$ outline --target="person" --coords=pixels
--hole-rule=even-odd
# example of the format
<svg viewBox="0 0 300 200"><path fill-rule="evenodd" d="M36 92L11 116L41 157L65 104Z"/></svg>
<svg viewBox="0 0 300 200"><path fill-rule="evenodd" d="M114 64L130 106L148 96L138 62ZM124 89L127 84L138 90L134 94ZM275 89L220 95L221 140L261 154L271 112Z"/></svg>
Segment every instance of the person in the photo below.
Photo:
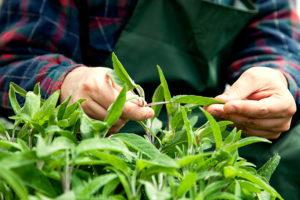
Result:
<svg viewBox="0 0 300 200"><path fill-rule="evenodd" d="M103 120L111 103L115 100L121 88L113 82L107 74L110 69L105 67L112 51L116 51L126 62L131 59L134 63L130 69L135 75L134 80L144 82L145 88L152 88L151 82L153 78L147 63L158 58L157 62L173 62L165 68L166 77L170 79L170 89L174 88L174 94L184 91L199 94L222 94L215 98L225 101L226 105L211 105L205 109L218 118L231 120L238 128L242 129L245 136L259 136L274 140L272 145L258 145L256 151L246 149L245 154L256 163L260 165L275 152L279 152L283 159L270 183L287 199L298 199L300 195L297 167L300 163L295 159L300 140L299 113L300 53L300 25L293 0L252 0L257 7L239 19L236 15L243 12L252 5L250 1L226 1L222 6L206 1L153 1L135 0L113 1L91 0L87 1L67 0L44 1L40 0L3 0L0 15L0 102L2 108L10 109L8 98L9 83L14 82L27 90L32 90L36 82L40 82L42 98L46 98L56 90L61 89L60 103L72 94L72 102L82 98L89 99L81 105L85 112L94 119ZM136 102L127 102L120 118L110 131L112 133L118 132L127 121L151 118L154 114L152 108L139 106ZM136 37L133 42L128 39L137 34L131 34L131 28L144 33L143 37L153 34L151 40L140 40L141 37ZM233 85L222 93L225 81ZM148 18L155 28L140 21ZM226 59L214 58L222 52ZM226 44L221 40L227 29ZM235 11L228 7L239 3ZM192 63L188 60L195 60L195 67L189 68ZM219 63L219 68L211 67L214 62ZM164 31L168 32L166 38L160 35ZM173 88L179 81L182 87ZM190 5L199 3L200 9ZM165 27L175 30L171 34ZM207 69L195 69L201 65ZM184 57L188 57L185 61L177 60ZM173 48L173 44L178 42L177 48ZM181 28L176 27L181 20ZM223 18L229 21L218 22ZM140 50L143 57L137 56ZM207 14L202 11L211 9ZM248 19L238 24L243 18ZM141 27L148 30L143 32ZM198 14L192 16L193 11ZM163 41L169 42L166 46ZM205 21L209 21L204 27ZM188 30L192 28L194 32ZM126 48L131 45L131 49ZM169 20L173 17L174 21Z"/></svg>

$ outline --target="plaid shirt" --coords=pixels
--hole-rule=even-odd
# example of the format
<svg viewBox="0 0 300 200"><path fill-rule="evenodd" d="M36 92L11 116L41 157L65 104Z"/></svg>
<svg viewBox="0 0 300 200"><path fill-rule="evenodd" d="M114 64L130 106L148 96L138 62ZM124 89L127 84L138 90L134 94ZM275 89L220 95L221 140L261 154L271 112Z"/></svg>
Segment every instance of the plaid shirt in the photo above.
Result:
<svg viewBox="0 0 300 200"><path fill-rule="evenodd" d="M80 44L80 14L74 0L4 0L0 12L0 105L5 108L9 107L8 96L9 82L13 81L27 90L32 90L35 83L40 82L42 96L45 98L60 87L64 78L68 72L83 62L82 51ZM289 83L289 88L295 99L299 109L300 101L300 47L299 43L300 37L299 19L296 12L295 1L291 0L253 0L257 7L259 12L236 40L239 45L232 54L232 62L228 69L228 77L232 82L244 71L248 68L257 65L276 68L285 73ZM87 57L91 65L101 65L112 50L119 35L133 10L137 0L88 0L88 16L87 33L90 41L87 47Z"/></svg>

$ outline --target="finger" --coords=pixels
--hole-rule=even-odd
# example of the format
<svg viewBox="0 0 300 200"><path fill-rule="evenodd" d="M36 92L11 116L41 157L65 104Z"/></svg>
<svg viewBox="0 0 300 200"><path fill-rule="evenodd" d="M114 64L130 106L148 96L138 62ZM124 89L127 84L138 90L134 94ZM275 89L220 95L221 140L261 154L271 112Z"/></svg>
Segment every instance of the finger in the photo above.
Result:
<svg viewBox="0 0 300 200"><path fill-rule="evenodd" d="M271 131L261 130L253 129L246 127L242 127L242 128L237 125L237 128L240 130L242 130L242 134L247 137L251 136L255 136L262 137L268 139L277 139L279 136L280 138L281 132Z"/></svg>
<svg viewBox="0 0 300 200"><path fill-rule="evenodd" d="M141 121L145 120L154 116L154 112L152 108L148 107L143 107L136 104L132 102L127 102L124 107L123 110L121 117L124 119L132 120L137 121Z"/></svg>
<svg viewBox="0 0 300 200"><path fill-rule="evenodd" d="M232 121L236 124L242 125L243 127L247 127L255 129L268 131L268 130L276 132L284 132L290 129L291 119L287 118L264 119L251 118L236 114L231 114L233 115L219 116L220 118Z"/></svg>
<svg viewBox="0 0 300 200"><path fill-rule="evenodd" d="M228 89L222 94L216 97L217 100L225 101L226 102L230 100L241 99L245 99L259 88L256 83L258 82L252 82L250 85L249 82L255 78L248 73L243 73L237 81Z"/></svg>
<svg viewBox="0 0 300 200"><path fill-rule="evenodd" d="M120 118L113 126L109 129L107 137L108 136L110 136L112 134L119 132L120 129L126 124L127 120L124 120Z"/></svg>
<svg viewBox="0 0 300 200"><path fill-rule="evenodd" d="M107 114L107 110L100 105L94 101L90 99L81 104L82 107L85 113L90 117L97 120L103 121L105 118Z"/></svg>
<svg viewBox="0 0 300 200"><path fill-rule="evenodd" d="M222 104L213 104L207 107L205 107L205 110L211 114L211 115L216 116L223 116L227 113L224 112L224 105Z"/></svg>
<svg viewBox="0 0 300 200"><path fill-rule="evenodd" d="M230 101L224 105L224 109L225 113L230 114L238 114L243 115L248 117L259 118L281 118L293 115L292 112L294 111L289 111L289 109L290 105L287 103L283 103L277 99L271 97L269 98L263 99L258 101L252 100L236 100Z"/></svg>

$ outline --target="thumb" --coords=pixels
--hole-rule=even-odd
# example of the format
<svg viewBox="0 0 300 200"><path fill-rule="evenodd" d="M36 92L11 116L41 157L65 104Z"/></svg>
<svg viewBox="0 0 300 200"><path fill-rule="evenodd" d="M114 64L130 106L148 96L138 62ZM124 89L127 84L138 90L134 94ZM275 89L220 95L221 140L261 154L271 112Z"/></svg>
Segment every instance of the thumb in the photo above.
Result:
<svg viewBox="0 0 300 200"><path fill-rule="evenodd" d="M216 99L227 102L231 100L240 100L245 99L257 90L257 82L253 81L250 80L254 80L246 74L242 74L238 80L228 89L222 94L216 97Z"/></svg>

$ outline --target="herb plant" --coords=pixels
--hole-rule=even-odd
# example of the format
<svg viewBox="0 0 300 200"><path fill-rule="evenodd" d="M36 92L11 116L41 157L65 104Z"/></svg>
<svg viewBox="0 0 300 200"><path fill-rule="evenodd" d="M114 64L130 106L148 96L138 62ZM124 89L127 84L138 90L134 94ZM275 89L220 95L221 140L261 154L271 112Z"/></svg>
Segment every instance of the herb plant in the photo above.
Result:
<svg viewBox="0 0 300 200"><path fill-rule="evenodd" d="M68 199L103 199L122 200L149 199L153 200L180 199L215 200L219 199L238 200L243 199L264 200L283 199L271 186L268 182L280 159L278 155L273 156L261 169L256 170L254 164L248 162L238 154L238 149L246 145L257 142L270 142L264 138L254 137L243 138L240 131L227 127L232 123L228 121L217 121L201 107L216 103L224 103L211 98L189 95L171 96L168 86L161 69L157 67L161 83L157 88L149 105L145 103L143 89L131 79L115 55L113 53L113 60L114 70L110 74L113 80L123 88L116 100L110 107L104 121L99 121L89 118L83 111L80 105L84 99L69 105L70 98L58 106L59 91L54 92L47 100L41 99L39 84L35 86L34 91L28 92L11 82L9 93L10 102L15 114L9 118L14 121L12 128L6 128L0 123L0 198L5 200L18 199L54 199L59 200ZM145 137L130 133L120 133L107 137L108 129L119 119L125 102L134 99L138 100L142 106L151 106L155 112L154 118L138 122L145 130ZM207 122L199 127L197 123L198 117L192 114L195 109L200 109L207 118ZM165 104L168 115L168 122L165 128L158 118L161 109ZM126 94L128 90L137 91L137 95L132 98L127 98ZM17 100L17 94L25 98L25 103L21 106Z"/></svg>

